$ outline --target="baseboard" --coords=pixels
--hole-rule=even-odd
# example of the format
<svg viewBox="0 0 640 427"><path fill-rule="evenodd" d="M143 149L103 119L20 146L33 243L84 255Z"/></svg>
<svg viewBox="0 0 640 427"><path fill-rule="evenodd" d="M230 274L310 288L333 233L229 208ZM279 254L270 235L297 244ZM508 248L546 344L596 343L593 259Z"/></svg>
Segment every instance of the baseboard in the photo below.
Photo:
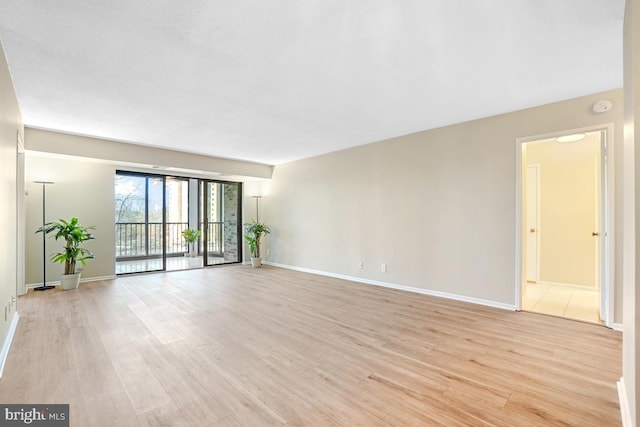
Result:
<svg viewBox="0 0 640 427"><path fill-rule="evenodd" d="M86 278L82 278L80 279L80 283L94 282L98 281L111 280L115 279L118 277L115 275L111 275L107 276L91 277ZM27 284L26 287L27 289L42 286L42 283L37 283L33 284ZM46 285L56 286L60 285L60 281L49 281Z"/></svg>
<svg viewBox="0 0 640 427"><path fill-rule="evenodd" d="M569 283L554 282L548 281L537 281L536 284L541 285L546 285L553 286L570 288L574 289L589 290L598 291L599 289L598 288L584 285L573 284Z"/></svg>
<svg viewBox="0 0 640 427"><path fill-rule="evenodd" d="M614 323L613 322L612 327L613 330L622 332L623 330L623 324L621 323Z"/></svg>
<svg viewBox="0 0 640 427"><path fill-rule="evenodd" d="M19 318L18 312L15 312L8 333L1 350L0 355L0 377L2 377L3 371L7 357L8 357L9 351L11 345L16 331Z"/></svg>
<svg viewBox="0 0 640 427"><path fill-rule="evenodd" d="M631 416L629 402L623 377L621 377L617 384L620 406L622 425L624 427L633 427L632 418Z"/></svg>
<svg viewBox="0 0 640 427"><path fill-rule="evenodd" d="M95 282L97 281L112 280L116 279L118 277L115 275L110 275L108 276L93 277L85 278L81 278L80 283Z"/></svg>
<svg viewBox="0 0 640 427"><path fill-rule="evenodd" d="M342 279L350 281L384 287L438 297L465 302L477 304L506 310L515 311L516 309L515 305L511 305L488 300L437 291L391 283L367 279L358 277L339 274L288 265L265 261L263 261L264 264L273 266L307 273Z"/></svg>
<svg viewBox="0 0 640 427"><path fill-rule="evenodd" d="M38 287L42 286L42 283L33 283L31 284L26 284L25 287L27 289ZM48 281L47 283L46 281L46 286L56 286L60 284L60 281Z"/></svg>

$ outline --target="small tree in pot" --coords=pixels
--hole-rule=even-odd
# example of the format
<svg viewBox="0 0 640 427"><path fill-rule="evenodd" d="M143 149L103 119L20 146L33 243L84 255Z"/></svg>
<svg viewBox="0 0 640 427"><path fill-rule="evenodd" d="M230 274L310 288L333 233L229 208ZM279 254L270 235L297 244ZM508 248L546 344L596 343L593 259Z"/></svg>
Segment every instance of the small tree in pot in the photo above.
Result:
<svg viewBox="0 0 640 427"><path fill-rule="evenodd" d="M52 255L52 262L64 263L64 273L61 278L61 284L65 290L77 288L80 278L80 273L75 273L77 261L86 266L86 260L95 258L94 253L80 246L83 242L94 239L93 235L88 231L96 228L92 226L86 227L80 225L78 219L74 217L69 221L61 219L56 222L51 222L44 225L37 229L36 233L42 233L49 234L54 233L55 240L62 239L66 241L63 251Z"/></svg>
<svg viewBox="0 0 640 427"><path fill-rule="evenodd" d="M252 267L261 267L262 263L262 259L260 255L260 245L262 236L270 233L270 229L266 224L255 221L250 222L252 223L245 224L245 239L250 247Z"/></svg>

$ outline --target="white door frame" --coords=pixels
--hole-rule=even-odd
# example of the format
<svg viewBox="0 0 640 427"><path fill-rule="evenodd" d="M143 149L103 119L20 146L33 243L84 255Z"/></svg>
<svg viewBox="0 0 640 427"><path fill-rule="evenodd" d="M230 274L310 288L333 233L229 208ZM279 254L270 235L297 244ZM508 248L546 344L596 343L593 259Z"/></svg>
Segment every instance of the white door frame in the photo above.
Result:
<svg viewBox="0 0 640 427"><path fill-rule="evenodd" d="M536 171L536 222L535 227L536 249L536 262L535 281L539 283L540 271L540 233L541 233L539 225L540 219L540 199L541 201L540 192L540 164L533 164L525 166L528 168L534 168ZM528 280L527 274L530 272L524 270L525 280ZM528 258L523 260L523 265L526 265L528 262ZM526 223L525 226L527 228L530 226ZM526 245L529 242L525 242Z"/></svg>
<svg viewBox="0 0 640 427"><path fill-rule="evenodd" d="M603 135L601 143L601 185L602 191L600 220L601 224L600 233L601 261L600 270L601 296L600 311L606 326L612 329L614 321L614 272L612 267L614 260L614 190L614 168L613 149L608 149L613 146L614 128L613 123L566 130L539 135L517 138L515 142L516 164L515 201L516 205L515 232L515 305L518 312L522 307L522 285L524 278L523 237L524 233L523 224L522 152L523 144L539 140L552 138L568 134L601 131Z"/></svg>
<svg viewBox="0 0 640 427"><path fill-rule="evenodd" d="M16 250L17 254L16 295L22 295L26 294L26 280L25 275L26 253L25 249L26 245L26 228L25 224L26 218L26 207L25 192L26 188L25 177L25 151L24 142L20 131L17 131L17 148L16 167L17 175L16 192L17 196L16 205L16 217L17 241Z"/></svg>

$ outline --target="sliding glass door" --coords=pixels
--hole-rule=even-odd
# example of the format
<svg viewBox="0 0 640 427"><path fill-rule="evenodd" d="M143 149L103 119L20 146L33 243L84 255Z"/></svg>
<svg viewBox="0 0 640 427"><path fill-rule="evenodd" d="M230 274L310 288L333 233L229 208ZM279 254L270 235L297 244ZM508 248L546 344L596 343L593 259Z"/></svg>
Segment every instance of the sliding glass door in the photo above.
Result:
<svg viewBox="0 0 640 427"><path fill-rule="evenodd" d="M241 183L214 181L117 171L115 179L115 198L116 274L187 269L213 265L240 262L242 246L241 211L242 189ZM182 233L188 228L201 231L200 240L193 245L196 250L191 250Z"/></svg>
<svg viewBox="0 0 640 427"><path fill-rule="evenodd" d="M165 205L164 194L164 177L152 176L137 174L126 174L118 172L115 178L115 204L116 270L117 274L153 271L160 271L165 269L164 226Z"/></svg>
<svg viewBox="0 0 640 427"><path fill-rule="evenodd" d="M190 224L189 220L190 204L189 180L184 178L172 177L167 176L165 179L165 239L163 240L166 246L166 258L165 269L169 271L179 270L202 267L202 258L198 256L196 252L190 252L188 244L183 236L183 232L189 228L197 228L197 224Z"/></svg>
<svg viewBox="0 0 640 427"><path fill-rule="evenodd" d="M199 184L199 220L203 238L201 242L200 250L203 255L205 266L242 262L242 236L241 211L242 189L242 183L201 180Z"/></svg>

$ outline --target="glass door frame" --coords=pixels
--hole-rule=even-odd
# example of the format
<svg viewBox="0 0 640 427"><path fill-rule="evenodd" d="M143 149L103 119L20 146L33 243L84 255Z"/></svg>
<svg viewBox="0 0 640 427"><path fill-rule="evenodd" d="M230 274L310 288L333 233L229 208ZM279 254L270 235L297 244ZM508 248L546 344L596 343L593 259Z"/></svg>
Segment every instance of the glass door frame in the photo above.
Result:
<svg viewBox="0 0 640 427"><path fill-rule="evenodd" d="M242 263L243 257L243 226L242 222L243 198L243 182L238 182L199 178L198 183L198 223L202 225L203 267L210 267L218 265L224 265ZM209 236L208 230L210 222L211 192L207 190L209 184L232 185L238 185L237 209L236 216L238 218L237 231L237 249L238 255L235 261L224 262L215 264L209 264L209 244L208 240ZM224 256L224 231L222 231L222 253ZM225 221L220 221L222 228ZM201 199L204 194L204 200Z"/></svg>
<svg viewBox="0 0 640 427"><path fill-rule="evenodd" d="M137 274L141 273L160 272L166 271L167 263L167 248L166 239L167 233L166 190L167 177L174 177L160 174L159 174L121 170L117 169L115 175L136 177L145 179L145 212L144 216L145 230L145 257L149 257L150 234L149 229L149 179L161 180L162 190L162 218L161 231L162 229L161 241L162 253L161 251L162 268L156 269L118 273L117 275ZM116 256L116 263L118 262Z"/></svg>

